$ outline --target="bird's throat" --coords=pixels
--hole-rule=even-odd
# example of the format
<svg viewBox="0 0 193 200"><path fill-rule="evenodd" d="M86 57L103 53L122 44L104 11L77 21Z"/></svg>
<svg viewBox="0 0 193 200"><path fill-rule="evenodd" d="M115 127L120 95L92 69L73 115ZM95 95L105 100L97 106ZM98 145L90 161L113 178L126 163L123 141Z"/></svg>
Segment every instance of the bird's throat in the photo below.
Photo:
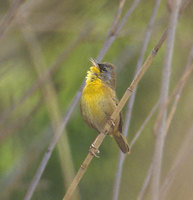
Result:
<svg viewBox="0 0 193 200"><path fill-rule="evenodd" d="M101 82L100 71L98 68L99 67L90 67L89 71L87 73L86 80L86 84L97 83Z"/></svg>

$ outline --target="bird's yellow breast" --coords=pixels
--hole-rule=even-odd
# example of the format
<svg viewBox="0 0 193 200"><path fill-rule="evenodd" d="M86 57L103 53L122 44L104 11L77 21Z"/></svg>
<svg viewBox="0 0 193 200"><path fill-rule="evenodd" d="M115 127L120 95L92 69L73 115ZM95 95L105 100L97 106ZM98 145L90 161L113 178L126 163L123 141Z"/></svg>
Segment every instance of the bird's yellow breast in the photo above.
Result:
<svg viewBox="0 0 193 200"><path fill-rule="evenodd" d="M89 120L93 121L104 120L105 117L104 108L107 109L106 106L109 100L110 92L103 83L99 81L94 81L96 82L92 82L86 85L83 91L81 101L82 106L84 109L85 113L89 119Z"/></svg>
<svg viewBox="0 0 193 200"><path fill-rule="evenodd" d="M87 74L86 86L84 88L82 93L81 102L81 110L83 118L89 126L90 126L98 130L98 131L102 131L103 128L109 118L113 112L116 106L115 102L114 102L113 98L115 98L115 91L114 91L103 83L100 78L100 74L99 70L91 67L89 72Z"/></svg>

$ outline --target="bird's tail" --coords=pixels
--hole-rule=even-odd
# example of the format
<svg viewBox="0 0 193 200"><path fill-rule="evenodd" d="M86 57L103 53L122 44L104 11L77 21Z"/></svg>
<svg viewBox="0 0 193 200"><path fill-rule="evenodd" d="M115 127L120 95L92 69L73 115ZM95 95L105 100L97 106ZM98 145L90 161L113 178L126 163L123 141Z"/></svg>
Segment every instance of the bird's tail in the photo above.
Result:
<svg viewBox="0 0 193 200"><path fill-rule="evenodd" d="M113 134L113 136L116 142L123 153L129 153L129 146L126 139L122 134L123 133L117 132Z"/></svg>

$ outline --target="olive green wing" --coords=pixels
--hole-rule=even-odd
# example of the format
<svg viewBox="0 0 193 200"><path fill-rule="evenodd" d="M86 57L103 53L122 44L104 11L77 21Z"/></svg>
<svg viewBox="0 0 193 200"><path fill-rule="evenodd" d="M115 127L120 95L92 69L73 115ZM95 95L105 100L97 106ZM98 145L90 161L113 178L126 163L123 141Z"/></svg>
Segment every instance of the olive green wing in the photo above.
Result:
<svg viewBox="0 0 193 200"><path fill-rule="evenodd" d="M122 129L123 123L122 114L120 111L120 117L118 129L120 133L122 133ZM118 106L119 102L116 96L115 98L113 98L114 103L115 101L116 106Z"/></svg>

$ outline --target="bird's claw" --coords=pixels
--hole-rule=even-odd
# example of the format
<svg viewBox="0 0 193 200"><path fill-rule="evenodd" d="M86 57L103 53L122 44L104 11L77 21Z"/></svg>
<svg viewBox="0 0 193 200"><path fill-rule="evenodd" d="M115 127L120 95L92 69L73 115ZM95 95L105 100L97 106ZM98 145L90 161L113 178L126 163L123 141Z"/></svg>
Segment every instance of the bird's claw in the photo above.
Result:
<svg viewBox="0 0 193 200"><path fill-rule="evenodd" d="M95 158L99 158L100 157L96 154L99 154L101 152L93 145L95 144L91 144L90 149L89 147L89 152L91 155L97 157Z"/></svg>
<svg viewBox="0 0 193 200"><path fill-rule="evenodd" d="M115 123L113 119L111 117L109 120L109 124L114 127L115 127Z"/></svg>

